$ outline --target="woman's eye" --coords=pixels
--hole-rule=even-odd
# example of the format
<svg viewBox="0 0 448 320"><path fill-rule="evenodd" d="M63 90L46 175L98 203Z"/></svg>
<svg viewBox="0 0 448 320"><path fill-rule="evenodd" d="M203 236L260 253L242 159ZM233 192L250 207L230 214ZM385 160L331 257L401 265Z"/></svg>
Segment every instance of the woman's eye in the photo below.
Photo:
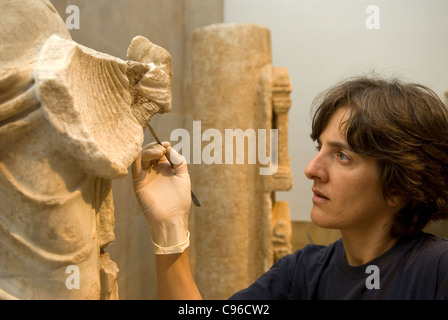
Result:
<svg viewBox="0 0 448 320"><path fill-rule="evenodd" d="M317 152L321 151L322 147L323 146L318 146L320 145L316 146L315 148Z"/></svg>
<svg viewBox="0 0 448 320"><path fill-rule="evenodd" d="M338 152L338 155L337 153L339 160L344 161L350 160L346 154L342 152Z"/></svg>

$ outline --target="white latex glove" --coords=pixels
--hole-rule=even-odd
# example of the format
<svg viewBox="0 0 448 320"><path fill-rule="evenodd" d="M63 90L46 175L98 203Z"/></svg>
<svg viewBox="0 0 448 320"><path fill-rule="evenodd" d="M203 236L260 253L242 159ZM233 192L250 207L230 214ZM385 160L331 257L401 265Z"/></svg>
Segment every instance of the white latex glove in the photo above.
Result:
<svg viewBox="0 0 448 320"><path fill-rule="evenodd" d="M191 203L191 183L185 158L178 153L170 146L169 142L163 142L163 147L156 143L152 143L144 147L141 154L132 165L132 172L134 191L142 211L150 226L154 248L156 254L171 254L183 252L189 245L188 216ZM166 158L167 157L175 164L173 168Z"/></svg>

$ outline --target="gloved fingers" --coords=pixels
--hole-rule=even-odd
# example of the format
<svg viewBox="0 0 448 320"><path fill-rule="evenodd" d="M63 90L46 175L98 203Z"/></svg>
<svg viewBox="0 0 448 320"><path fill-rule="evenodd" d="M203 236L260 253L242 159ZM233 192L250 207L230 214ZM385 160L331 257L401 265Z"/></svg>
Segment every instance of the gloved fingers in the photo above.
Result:
<svg viewBox="0 0 448 320"><path fill-rule="evenodd" d="M159 161L163 161L166 150L165 148L157 144L158 145L155 145L150 148L143 150L141 156L141 165L143 170L148 170L152 166L159 162Z"/></svg>
<svg viewBox="0 0 448 320"><path fill-rule="evenodd" d="M162 157L157 155L161 154L156 150L162 151L164 156L166 149L167 148L161 145L156 142L154 142L144 146L142 149L142 160L146 161L157 160L161 158Z"/></svg>
<svg viewBox="0 0 448 320"><path fill-rule="evenodd" d="M170 142L168 141L163 141L162 144L164 148L167 148L171 146Z"/></svg>
<svg viewBox="0 0 448 320"><path fill-rule="evenodd" d="M144 147L143 145L142 152L148 149L154 148L155 147L160 145L156 142L152 142L148 144L147 143Z"/></svg>
<svg viewBox="0 0 448 320"><path fill-rule="evenodd" d="M154 142L150 143L146 145L142 148L143 151L149 149L153 148L157 146L162 146L157 142ZM172 145L170 143L169 141L164 141L162 142L161 142L163 147L166 148Z"/></svg>
<svg viewBox="0 0 448 320"><path fill-rule="evenodd" d="M156 142L154 142L144 146L142 150L142 169L144 170L148 170L153 166L158 163L168 162L165 156L164 156L166 152L166 147L163 146ZM169 146L169 141L165 145Z"/></svg>
<svg viewBox="0 0 448 320"><path fill-rule="evenodd" d="M187 162L184 156L180 155L175 149L170 146L168 146L166 150L167 150L166 157L168 157L173 165L174 171L175 169L175 174L178 176L182 174L188 174L188 169Z"/></svg>
<svg viewBox="0 0 448 320"><path fill-rule="evenodd" d="M133 180L134 182L141 181L145 177L147 172L150 168L153 165L159 161L163 158L166 160L165 155L167 149L157 143L151 143L144 146L141 153L133 163L131 169Z"/></svg>

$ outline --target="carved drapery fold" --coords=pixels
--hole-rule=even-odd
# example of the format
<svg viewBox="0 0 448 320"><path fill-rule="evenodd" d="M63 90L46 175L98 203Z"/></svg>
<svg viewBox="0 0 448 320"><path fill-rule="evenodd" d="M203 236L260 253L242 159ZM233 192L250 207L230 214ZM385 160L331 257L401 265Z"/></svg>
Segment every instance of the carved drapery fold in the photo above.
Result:
<svg viewBox="0 0 448 320"><path fill-rule="evenodd" d="M1 48L9 59L0 65L0 203L0 299L118 299L118 292L116 282L118 268L104 250L114 239L114 222L111 180L125 176L129 167L141 151L144 128L152 115L171 111L172 62L169 53L140 36L133 39L127 54L144 62L126 61L85 47L71 40L63 22L49 2L24 0L0 4L2 13L11 12L12 17L5 17L0 33L2 43L19 30L30 33L22 36L34 41L18 41L13 45ZM79 271L79 288L69 288L66 283L68 266L75 266ZM29 27L39 25L36 29Z"/></svg>

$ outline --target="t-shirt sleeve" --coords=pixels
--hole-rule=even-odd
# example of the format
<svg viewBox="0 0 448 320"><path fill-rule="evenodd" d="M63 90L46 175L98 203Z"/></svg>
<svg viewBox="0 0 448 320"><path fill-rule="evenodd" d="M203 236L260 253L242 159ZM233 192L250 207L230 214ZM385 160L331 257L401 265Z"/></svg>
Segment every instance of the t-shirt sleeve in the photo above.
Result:
<svg viewBox="0 0 448 320"><path fill-rule="evenodd" d="M448 240L443 239L444 241L443 251L440 260L438 268L437 285L437 289L436 298L434 299L441 300L448 300Z"/></svg>
<svg viewBox="0 0 448 320"><path fill-rule="evenodd" d="M328 252L331 252L334 246L329 246L330 250L323 246L315 245L307 245L306 247L280 259L264 274L251 285L247 288L233 295L230 299L241 300L299 300L312 298L316 286L321 272L326 263L325 261L329 258Z"/></svg>

